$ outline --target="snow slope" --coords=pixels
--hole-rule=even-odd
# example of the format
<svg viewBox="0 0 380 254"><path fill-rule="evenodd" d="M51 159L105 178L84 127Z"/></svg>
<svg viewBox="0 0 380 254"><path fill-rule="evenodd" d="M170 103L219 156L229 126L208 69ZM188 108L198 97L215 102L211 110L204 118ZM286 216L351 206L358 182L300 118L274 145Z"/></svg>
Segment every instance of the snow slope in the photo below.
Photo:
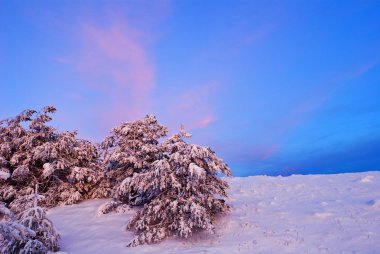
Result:
<svg viewBox="0 0 380 254"><path fill-rule="evenodd" d="M199 233L187 240L174 237L156 245L148 245L132 248L124 247L133 237L133 233L125 230L125 226L133 211L129 211L124 214L110 214L100 217L96 217L97 207L107 200L94 200L83 202L79 204L51 209L48 215L62 235L61 244L62 250L71 254L104 253L264 253L380 253L380 172L366 172L360 173L329 175L310 175L306 176L296 175L288 177L275 177L259 176L227 179L231 185L228 202L231 206L231 212L217 219L216 226L216 234Z"/></svg>

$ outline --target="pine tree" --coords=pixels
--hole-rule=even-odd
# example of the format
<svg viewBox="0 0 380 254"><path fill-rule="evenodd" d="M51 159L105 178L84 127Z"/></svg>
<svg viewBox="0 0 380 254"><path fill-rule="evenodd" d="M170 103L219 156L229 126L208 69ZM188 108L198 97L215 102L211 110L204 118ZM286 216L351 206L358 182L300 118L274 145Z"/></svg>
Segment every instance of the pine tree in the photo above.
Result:
<svg viewBox="0 0 380 254"><path fill-rule="evenodd" d="M5 219L4 212L11 213L4 205L0 205L0 217L3 217L0 220L0 253L9 254L17 253L21 253L27 243L32 240L35 236L35 232L27 228L16 221L13 214L10 218Z"/></svg>
<svg viewBox="0 0 380 254"><path fill-rule="evenodd" d="M58 251L59 247L58 242L59 238L59 234L53 226L51 221L46 218L46 213L42 208L38 206L38 202L44 197L37 194L37 185L36 188L36 192L28 196L34 205L19 214L19 220L17 220L16 215L3 204L0 204L0 253L9 254L17 253L24 254L46 254L51 251Z"/></svg>
<svg viewBox="0 0 380 254"><path fill-rule="evenodd" d="M110 189L105 179L105 175L98 162L99 158L98 150L96 146L87 141L76 138L77 133L73 131L59 132L48 124L52 119L50 115L57 111L53 106L46 106L39 112L32 110L26 110L15 117L0 121L0 201L6 202L16 213L33 205L26 203L26 197L33 192L35 184L40 183L40 189L45 195L44 206L54 206L60 203L73 203L83 199L94 197L104 197L110 195Z"/></svg>
<svg viewBox="0 0 380 254"><path fill-rule="evenodd" d="M38 188L36 184L35 193L29 196L33 202L33 207L29 208L22 212L19 216L19 222L24 226L34 231L36 234L32 242L25 247L40 249L39 248L43 249L38 242L42 243L42 244L47 250L54 251L58 251L59 249L58 241L60 237L58 232L54 227L51 221L46 217L46 213L42 207L38 206L38 201L44 198L42 197L44 196L38 195Z"/></svg>
<svg viewBox="0 0 380 254"><path fill-rule="evenodd" d="M126 122L112 129L111 134L102 142L101 146L103 150L103 164L109 171L108 176L115 187L114 197L116 201L133 205L139 205L143 203L146 198L144 193L138 192L131 190L127 193L120 194L119 187L122 182L127 181L135 173L141 173L148 170L153 162L158 158L159 150L158 144L160 138L164 137L167 132L167 128L159 124L155 116L151 115L147 115L144 119L131 122Z"/></svg>
<svg viewBox="0 0 380 254"><path fill-rule="evenodd" d="M219 173L230 176L230 168L220 159L215 154L210 148L186 143L182 138L191 136L181 130L181 134L176 134L160 145L161 158L153 162L150 170L134 175L127 180L123 181L118 190L124 194L136 191L151 194L145 204L129 222L127 228L136 231L137 235L127 246L135 246L146 243L156 243L171 235L176 235L187 238L199 230L214 231L213 219L216 214L227 211L229 207L225 204L226 190L228 186L226 182L218 177Z"/></svg>

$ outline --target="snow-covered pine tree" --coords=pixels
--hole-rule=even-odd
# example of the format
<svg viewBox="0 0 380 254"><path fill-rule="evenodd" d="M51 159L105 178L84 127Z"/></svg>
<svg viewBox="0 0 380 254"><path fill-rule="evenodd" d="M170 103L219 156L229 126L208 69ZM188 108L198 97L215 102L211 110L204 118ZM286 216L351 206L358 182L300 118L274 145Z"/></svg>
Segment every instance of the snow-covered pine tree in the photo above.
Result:
<svg viewBox="0 0 380 254"><path fill-rule="evenodd" d="M99 197L110 195L105 186L99 183L104 182L104 173L101 169L98 162L99 157L97 147L87 141L76 138L77 132L60 132L47 124L53 119L49 116L57 110L53 106L46 106L39 112L32 110L26 110L15 117L0 121L0 201L4 202L17 213L32 206L25 198L33 192L35 184L40 183L40 190L45 195L44 206L54 206L60 203L73 203L79 200L95 196ZM99 192L99 186L105 187Z"/></svg>
<svg viewBox="0 0 380 254"><path fill-rule="evenodd" d="M6 254L21 253L24 249L25 245L30 241L32 241L34 236L36 235L34 231L20 224L16 219L16 217L13 212L6 208L4 204L0 203L0 253Z"/></svg>
<svg viewBox="0 0 380 254"><path fill-rule="evenodd" d="M28 197L34 205L26 210L21 212L18 221L12 211L6 208L4 204L0 204L0 253L9 254L17 253L24 254L46 254L52 251L59 251L59 246L58 244L59 234L53 226L51 221L46 218L46 213L42 208L38 206L38 201L42 199L43 197L37 193L37 185L36 187L35 193L29 195Z"/></svg>
<svg viewBox="0 0 380 254"><path fill-rule="evenodd" d="M43 199L43 196L38 194L38 188L36 184L34 193L29 197L33 202L33 207L29 208L19 214L19 222L24 226L34 231L35 235L33 241L29 241L24 248L30 248L45 249L49 251L59 251L59 246L58 241L60 237L59 233L54 227L51 221L46 217L46 213L44 209L37 204L39 200ZM41 247L39 243L42 243L43 247Z"/></svg>
<svg viewBox="0 0 380 254"><path fill-rule="evenodd" d="M121 203L127 203L131 205L139 205L145 202L147 192L142 193L131 189L127 192L122 192L119 187L122 182L127 181L135 173L142 173L149 169L154 161L158 158L159 152L159 139L166 136L167 128L159 124L155 116L148 115L142 119L132 122L126 122L112 129L111 134L101 143L104 167L109 171L108 176L115 187L114 196L114 200L111 204L107 205L107 209L114 207Z"/></svg>
<svg viewBox="0 0 380 254"><path fill-rule="evenodd" d="M194 232L201 230L214 231L213 219L216 214L227 211L229 207L225 202L226 192L228 185L224 180L218 177L219 173L230 176L230 168L209 148L187 143L182 138L191 136L181 129L181 133L174 135L160 145L161 157L152 163L151 170L136 174L124 180L118 189L124 193L128 193L133 191L153 193L145 205L135 215L129 222L127 228L136 231L137 235L127 246L135 246L146 243L156 243L171 235L176 235L187 238Z"/></svg>

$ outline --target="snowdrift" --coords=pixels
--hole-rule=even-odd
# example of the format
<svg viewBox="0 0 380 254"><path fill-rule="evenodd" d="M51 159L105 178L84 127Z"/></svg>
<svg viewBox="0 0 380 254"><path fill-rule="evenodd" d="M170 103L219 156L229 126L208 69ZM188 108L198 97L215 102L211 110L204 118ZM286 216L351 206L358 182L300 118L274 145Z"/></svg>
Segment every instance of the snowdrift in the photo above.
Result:
<svg viewBox="0 0 380 254"><path fill-rule="evenodd" d="M259 176L239 178L233 177L227 179L231 187L227 202L232 207L229 213L218 218L216 222L216 233L212 235L201 231L187 240L172 237L159 244L147 245L131 248L125 246L134 236L133 232L126 231L125 227L134 210L129 210L122 214L113 213L97 217L97 208L108 199L101 199L86 201L79 204L53 208L47 214L61 234L61 250L70 254L121 253L256 253L379 253L380 225L380 172L357 173L329 175L295 175L288 177L277 177Z"/></svg>

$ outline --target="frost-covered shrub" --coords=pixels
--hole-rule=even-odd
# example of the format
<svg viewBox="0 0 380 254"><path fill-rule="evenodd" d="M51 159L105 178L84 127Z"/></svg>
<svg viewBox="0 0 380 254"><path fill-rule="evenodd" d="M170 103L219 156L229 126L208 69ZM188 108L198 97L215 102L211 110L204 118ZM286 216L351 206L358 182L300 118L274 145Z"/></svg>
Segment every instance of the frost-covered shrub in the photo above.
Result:
<svg viewBox="0 0 380 254"><path fill-rule="evenodd" d="M130 210L130 206L126 204L119 201L111 200L113 201L107 202L105 203L98 208L97 215L99 217L112 211L114 211L117 213L124 213Z"/></svg>
<svg viewBox="0 0 380 254"><path fill-rule="evenodd" d="M36 187L36 192L27 196L33 204L33 207L27 209L19 214L19 219L17 220L16 215L3 204L0 204L0 253L9 254L17 253L24 254L46 254L50 251L58 251L59 247L58 243L59 235L49 219L46 218L46 213L42 208L38 206L38 201L42 199L43 197L37 193L37 185Z"/></svg>
<svg viewBox="0 0 380 254"><path fill-rule="evenodd" d="M47 248L43 243L38 240L29 240L20 252L20 254L46 254L48 253L48 249Z"/></svg>
<svg viewBox="0 0 380 254"><path fill-rule="evenodd" d="M171 235L176 235L187 238L194 232L201 230L214 231L213 219L216 214L227 211L228 207L223 199L226 195L227 183L217 176L218 172L230 176L230 170L226 164L221 161L210 148L186 143L182 137L187 135L183 131L182 135L176 134L160 145L161 157L152 163L151 170L137 174L122 182L119 189L125 192L136 192L150 193L149 198L144 205L129 222L127 228L136 231L137 235L127 246L135 246L146 243L156 243Z"/></svg>
<svg viewBox="0 0 380 254"><path fill-rule="evenodd" d="M9 203L13 200L16 195L16 190L13 186L8 184L3 181L0 180L0 199L2 202Z"/></svg>
<svg viewBox="0 0 380 254"><path fill-rule="evenodd" d="M27 209L20 213L19 218L19 222L24 226L34 231L35 235L34 240L25 246L32 248L34 248L37 250L45 248L47 253L47 250L54 251L58 251L59 249L58 241L60 237L58 232L54 227L51 221L46 217L46 213L43 208L37 205L39 200L44 198L38 194L37 186L34 194L30 195L33 202L33 207Z"/></svg>
<svg viewBox="0 0 380 254"><path fill-rule="evenodd" d="M123 124L113 129L111 134L102 144L104 164L109 170L109 175L115 186L112 201L105 204L98 209L98 216L109 212L125 204L133 206L145 205L129 222L128 229L136 231L137 235L128 246L135 246L146 243L157 243L166 237L174 234L187 238L194 232L201 230L214 231L213 221L215 214L229 210L223 199L226 195L227 183L218 177L218 173L230 175L230 169L210 148L186 143L182 137L191 137L181 126L181 131L160 144L158 140L167 134L167 128L158 124L155 116L146 116L143 120Z"/></svg>
<svg viewBox="0 0 380 254"><path fill-rule="evenodd" d="M29 208L33 207L34 203L33 202L34 189L33 189L30 187L26 187L17 192L19 194L18 197L18 198L13 199L12 202L9 203L9 208L14 212L17 214ZM42 196L39 196L39 201L42 201Z"/></svg>
<svg viewBox="0 0 380 254"><path fill-rule="evenodd" d="M32 110L26 110L15 117L0 121L0 201L6 202L13 209L23 210L31 206L24 201L37 182L45 196L44 205L49 206L54 206L60 203L72 203L82 199L108 196L110 190L104 177L104 173L98 163L99 157L97 147L89 142L76 138L77 133L68 131L60 132L46 124L53 119L49 116L57 110L53 106L46 106L39 112Z"/></svg>
<svg viewBox="0 0 380 254"><path fill-rule="evenodd" d="M152 115L147 115L144 119L131 122L126 122L112 129L111 134L101 143L104 167L109 170L108 176L111 182L115 187L114 198L119 201L126 203L137 205L142 204L142 201L144 193L138 193L132 190L124 195L120 195L118 190L121 183L128 180L134 173L144 172L149 169L152 163L158 158L159 152L159 139L165 136L167 132L167 128L159 124L158 123L156 117Z"/></svg>
<svg viewBox="0 0 380 254"><path fill-rule="evenodd" d="M8 254L19 253L23 250L25 245L35 236L35 232L27 228L20 224L16 221L0 221L0 253Z"/></svg>

